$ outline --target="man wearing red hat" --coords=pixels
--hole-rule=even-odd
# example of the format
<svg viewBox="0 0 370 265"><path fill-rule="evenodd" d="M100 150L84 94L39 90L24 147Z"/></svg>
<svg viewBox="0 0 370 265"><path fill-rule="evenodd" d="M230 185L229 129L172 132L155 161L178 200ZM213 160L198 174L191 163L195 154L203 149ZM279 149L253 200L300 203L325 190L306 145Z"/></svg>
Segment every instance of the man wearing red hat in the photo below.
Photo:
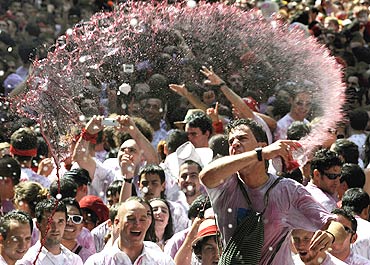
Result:
<svg viewBox="0 0 370 265"><path fill-rule="evenodd" d="M79 204L83 213L84 218L85 222L85 227L91 231L93 228L109 219L109 210L100 197L93 195L88 195L84 197L80 200Z"/></svg>

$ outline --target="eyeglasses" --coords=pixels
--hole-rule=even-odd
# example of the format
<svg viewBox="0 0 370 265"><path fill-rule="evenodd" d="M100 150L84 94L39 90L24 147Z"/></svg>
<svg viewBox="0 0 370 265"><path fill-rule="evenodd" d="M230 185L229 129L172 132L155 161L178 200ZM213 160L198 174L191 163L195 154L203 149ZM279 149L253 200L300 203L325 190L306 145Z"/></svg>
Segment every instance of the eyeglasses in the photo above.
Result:
<svg viewBox="0 0 370 265"><path fill-rule="evenodd" d="M353 234L356 232L354 231L350 228L346 226L344 226L344 230L349 234Z"/></svg>
<svg viewBox="0 0 370 265"><path fill-rule="evenodd" d="M324 173L326 172L322 173L327 176L328 179L333 180L334 180L341 177L341 174L329 173Z"/></svg>
<svg viewBox="0 0 370 265"><path fill-rule="evenodd" d="M68 217L67 222L71 220L74 224L81 224L83 220L83 216L79 215L68 215Z"/></svg>

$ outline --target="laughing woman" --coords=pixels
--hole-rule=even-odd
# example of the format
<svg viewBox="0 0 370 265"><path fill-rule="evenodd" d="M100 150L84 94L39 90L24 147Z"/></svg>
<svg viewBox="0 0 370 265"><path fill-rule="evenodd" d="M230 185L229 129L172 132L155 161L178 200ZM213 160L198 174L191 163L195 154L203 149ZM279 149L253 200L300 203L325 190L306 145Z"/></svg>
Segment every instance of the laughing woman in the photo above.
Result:
<svg viewBox="0 0 370 265"><path fill-rule="evenodd" d="M158 198L153 198L155 199L150 200L151 207L152 205L155 222L155 233L157 240L157 245L163 250L164 247L168 239L170 239L173 235L173 224L169 205L166 200Z"/></svg>

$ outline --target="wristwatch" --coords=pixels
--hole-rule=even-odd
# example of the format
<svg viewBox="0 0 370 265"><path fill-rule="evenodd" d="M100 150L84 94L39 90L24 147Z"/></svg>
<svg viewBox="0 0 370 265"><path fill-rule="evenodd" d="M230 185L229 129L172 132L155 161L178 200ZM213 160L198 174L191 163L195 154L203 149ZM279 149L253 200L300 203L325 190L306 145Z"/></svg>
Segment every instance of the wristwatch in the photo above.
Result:
<svg viewBox="0 0 370 265"><path fill-rule="evenodd" d="M262 161L263 160L262 153L262 147L259 147L254 149L256 151L257 155L257 157L258 161Z"/></svg>
<svg viewBox="0 0 370 265"><path fill-rule="evenodd" d="M123 179L126 183L130 183L130 185L133 181L133 178L123 178Z"/></svg>

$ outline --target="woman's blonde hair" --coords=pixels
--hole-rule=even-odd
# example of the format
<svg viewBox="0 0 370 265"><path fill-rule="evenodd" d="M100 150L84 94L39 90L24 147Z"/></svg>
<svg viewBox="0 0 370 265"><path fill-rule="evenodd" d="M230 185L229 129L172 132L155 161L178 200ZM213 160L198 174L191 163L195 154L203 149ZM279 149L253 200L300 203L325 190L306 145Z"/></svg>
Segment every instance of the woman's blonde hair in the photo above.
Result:
<svg viewBox="0 0 370 265"><path fill-rule="evenodd" d="M14 196L16 203L23 202L23 203L27 203L31 212L30 211L31 216L34 216L37 203L49 197L49 194L48 189L44 188L43 186L36 182L28 181L24 182L21 182L14 187Z"/></svg>

